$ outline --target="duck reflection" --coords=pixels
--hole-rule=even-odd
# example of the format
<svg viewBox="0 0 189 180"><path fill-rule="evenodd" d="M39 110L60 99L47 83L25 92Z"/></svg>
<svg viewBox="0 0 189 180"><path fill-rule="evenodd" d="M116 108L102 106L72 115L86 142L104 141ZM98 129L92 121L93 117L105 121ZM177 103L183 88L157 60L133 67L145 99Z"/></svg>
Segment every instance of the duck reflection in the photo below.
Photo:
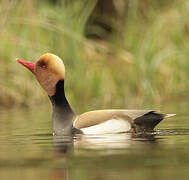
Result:
<svg viewBox="0 0 189 180"><path fill-rule="evenodd" d="M71 136L60 136L54 135L53 138L53 143L54 151L58 153L65 154L69 152L69 150L73 149L73 137Z"/></svg>
<svg viewBox="0 0 189 180"><path fill-rule="evenodd" d="M54 135L53 138L53 147L54 153L53 161L55 162L55 166L52 170L50 174L50 179L57 180L61 179L64 180L69 180L69 167L68 163L69 159L69 154L72 154L74 145L73 144L73 137L71 136L66 136L60 135L62 136Z"/></svg>
<svg viewBox="0 0 189 180"><path fill-rule="evenodd" d="M65 155L67 153L73 153L77 151L88 150L103 150L102 153L107 151L105 150L107 150L113 154L118 153L120 153L115 151L116 149L123 150L128 148L134 144L137 144L137 141L142 141L151 142L155 143L157 139L154 133L120 133L116 134L110 134L94 135L90 135L78 134L74 136L53 136L53 143L54 149L56 153L60 153Z"/></svg>
<svg viewBox="0 0 189 180"><path fill-rule="evenodd" d="M95 135L87 135L79 134L75 136L56 136L58 135L53 136L53 144L55 155L55 160L57 165L51 172L51 177L56 180L57 179L69 180L71 176L71 171L75 171L70 166L69 162L73 162L76 157L77 160L80 159L87 158L87 161L91 161L90 156L93 160L94 154L96 158L105 156L105 157L113 155L119 155L127 153L127 150L134 146L142 146L139 142L149 143L156 143L157 138L154 138L156 134L152 133L144 134L121 133L119 134L113 134Z"/></svg>

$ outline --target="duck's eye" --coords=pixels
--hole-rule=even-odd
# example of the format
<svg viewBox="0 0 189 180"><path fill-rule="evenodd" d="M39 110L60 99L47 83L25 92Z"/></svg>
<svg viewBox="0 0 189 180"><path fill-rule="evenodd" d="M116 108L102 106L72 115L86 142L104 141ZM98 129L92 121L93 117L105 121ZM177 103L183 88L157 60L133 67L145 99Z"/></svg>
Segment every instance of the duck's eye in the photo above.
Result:
<svg viewBox="0 0 189 180"><path fill-rule="evenodd" d="M43 62L39 62L38 65L40 67L44 69L48 68L47 67L46 63L42 61Z"/></svg>

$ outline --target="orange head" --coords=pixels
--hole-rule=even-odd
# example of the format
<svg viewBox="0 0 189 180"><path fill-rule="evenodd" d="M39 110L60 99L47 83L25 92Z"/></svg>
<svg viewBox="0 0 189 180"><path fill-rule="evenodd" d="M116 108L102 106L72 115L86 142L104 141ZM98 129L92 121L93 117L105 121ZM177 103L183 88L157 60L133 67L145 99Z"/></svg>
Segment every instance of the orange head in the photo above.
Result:
<svg viewBox="0 0 189 180"><path fill-rule="evenodd" d="M59 80L63 80L65 76L65 69L64 65L62 61L59 57L55 55L50 53L47 53L43 55L34 63L35 62L26 62L20 59L17 59L17 62L21 64L31 71L33 73L40 84L42 86L49 96L53 96L56 92L56 85Z"/></svg>

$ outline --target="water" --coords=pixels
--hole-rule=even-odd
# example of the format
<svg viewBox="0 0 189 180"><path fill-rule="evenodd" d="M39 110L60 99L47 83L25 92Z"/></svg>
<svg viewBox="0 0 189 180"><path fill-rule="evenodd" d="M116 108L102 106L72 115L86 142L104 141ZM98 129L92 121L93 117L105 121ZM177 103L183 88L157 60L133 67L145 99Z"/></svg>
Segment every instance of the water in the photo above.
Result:
<svg viewBox="0 0 189 180"><path fill-rule="evenodd" d="M189 174L188 170L189 164L189 114L188 110L189 106L187 103L181 103L178 105L165 105L164 111L171 113L177 113L177 116L166 120L159 125L156 132L146 135L133 136L133 135L124 133L120 134L112 134L101 136L90 136L78 135L71 142L69 137L58 137L56 138L52 136L51 121L49 107L31 110L23 109L0 110L0 179L40 179L59 180L57 179L70 180L113 180L138 179L142 180L151 179L189 179Z"/></svg>

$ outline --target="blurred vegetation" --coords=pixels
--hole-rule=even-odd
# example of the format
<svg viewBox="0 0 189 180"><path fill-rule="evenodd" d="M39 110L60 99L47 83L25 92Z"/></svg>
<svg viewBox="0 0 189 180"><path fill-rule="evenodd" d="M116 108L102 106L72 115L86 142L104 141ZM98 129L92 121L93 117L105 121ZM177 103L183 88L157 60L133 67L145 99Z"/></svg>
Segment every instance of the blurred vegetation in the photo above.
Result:
<svg viewBox="0 0 189 180"><path fill-rule="evenodd" d="M93 16L98 1L91 0L63 1L56 1L57 3L50 1L0 0L0 87L1 91L0 98L0 104L7 107L20 105L32 107L41 104L48 103L46 95L40 87L31 73L15 62L15 58L19 58L30 61L36 61L41 54L48 52L54 53L62 58L66 67L66 93L69 100L74 109L78 112L95 109L106 108L137 108L151 104L160 104L167 101L180 100L188 99L189 79L189 23L188 19L189 15L189 2L185 0L178 1L174 0L145 1L131 0L126 1L124 17L120 19L111 19L111 25L116 31L109 36L108 39L91 39L85 34L92 32L101 32L98 27L91 27L89 21Z"/></svg>

